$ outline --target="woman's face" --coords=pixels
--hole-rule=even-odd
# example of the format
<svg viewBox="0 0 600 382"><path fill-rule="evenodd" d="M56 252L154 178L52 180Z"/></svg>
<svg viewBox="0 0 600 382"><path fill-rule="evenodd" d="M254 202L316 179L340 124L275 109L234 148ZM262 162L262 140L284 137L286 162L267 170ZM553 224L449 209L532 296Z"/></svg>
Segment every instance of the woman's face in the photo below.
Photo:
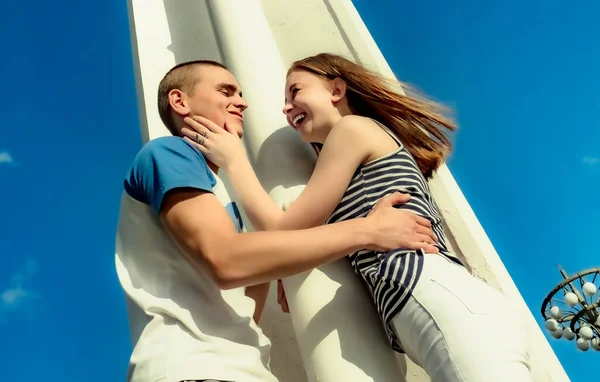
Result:
<svg viewBox="0 0 600 382"><path fill-rule="evenodd" d="M285 91L285 104L283 111L287 118L288 124L298 132L303 140L307 142L318 142L322 143L325 139L331 128L341 117L335 106L336 98L332 82L305 71L294 71L287 77Z"/></svg>

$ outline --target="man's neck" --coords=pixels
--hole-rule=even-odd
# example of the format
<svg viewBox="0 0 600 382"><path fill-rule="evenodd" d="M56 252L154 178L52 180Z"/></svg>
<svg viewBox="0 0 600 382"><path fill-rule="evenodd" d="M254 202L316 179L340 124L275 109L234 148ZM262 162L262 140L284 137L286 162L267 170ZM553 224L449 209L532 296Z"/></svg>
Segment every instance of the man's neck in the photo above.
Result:
<svg viewBox="0 0 600 382"><path fill-rule="evenodd" d="M215 164L208 160L207 161L208 167L216 174L218 174L219 168L219 167L215 165Z"/></svg>

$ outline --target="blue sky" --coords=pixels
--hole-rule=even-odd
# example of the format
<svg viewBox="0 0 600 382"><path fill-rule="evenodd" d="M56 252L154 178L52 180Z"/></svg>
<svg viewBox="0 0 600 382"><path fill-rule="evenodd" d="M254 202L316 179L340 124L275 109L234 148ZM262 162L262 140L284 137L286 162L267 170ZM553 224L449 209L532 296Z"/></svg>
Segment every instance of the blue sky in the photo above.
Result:
<svg viewBox="0 0 600 382"><path fill-rule="evenodd" d="M449 162L450 169L536 318L540 319L539 311L544 297L561 280L556 264L560 262L569 274L600 265L600 256L591 244L599 236L600 140L600 53L598 47L600 3L590 0L569 3L557 0L503 1L500 5L471 0L432 0L417 2L381 0L373 7L374 1L352 0L398 78L414 85L424 92L454 108L461 128L456 138L456 150ZM550 343L573 381L584 381L588 369L579 367L598 362L598 352L579 353L573 343L551 339Z"/></svg>
<svg viewBox="0 0 600 382"><path fill-rule="evenodd" d="M26 1L4 3L0 18L0 36L4 53L0 62L3 84L0 99L0 196L3 204L0 237L0 347L3 381L38 380L53 381L123 381L130 346L124 303L114 270L114 239L122 180L130 161L141 146L139 133L126 8L124 1L66 1L59 8L54 2Z"/></svg>
<svg viewBox="0 0 600 382"><path fill-rule="evenodd" d="M60 5L28 1L6 3L0 17L0 37L5 54L0 62L4 90L0 95L0 173L3 207L0 240L0 351L3 357L3 380L86 381L118 381L124 377L130 346L123 298L114 271L114 235L123 176L140 143L125 1L85 2L70 0ZM555 266L558 261L570 272L599 265L593 242L597 236L600 202L596 196L600 181L600 90L597 16L600 6L595 2L529 1L527 6L512 0L489 9L475 1L441 1L415 2L379 1L375 9L365 0L353 1L397 75L456 109L461 128L450 168L535 315L544 296L560 278ZM585 379L576 365L597 363L598 354L577 352L571 342L551 341L573 381Z"/></svg>

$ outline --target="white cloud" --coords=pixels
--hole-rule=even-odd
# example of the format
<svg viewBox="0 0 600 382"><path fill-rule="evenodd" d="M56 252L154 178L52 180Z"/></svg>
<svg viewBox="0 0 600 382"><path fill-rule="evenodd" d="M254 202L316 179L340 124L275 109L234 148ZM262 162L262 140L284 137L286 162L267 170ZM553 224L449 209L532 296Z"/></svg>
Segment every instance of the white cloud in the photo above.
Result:
<svg viewBox="0 0 600 382"><path fill-rule="evenodd" d="M10 164L14 162L14 161L11 155L6 151L2 151L1 153L0 151L0 164Z"/></svg>
<svg viewBox="0 0 600 382"><path fill-rule="evenodd" d="M7 307L16 305L20 302L27 298L28 293L18 287L11 289L7 289L3 292L1 297L3 306Z"/></svg>
<svg viewBox="0 0 600 382"><path fill-rule="evenodd" d="M595 157L587 156L583 158L583 163L586 164L591 165L595 165L600 163L600 157Z"/></svg>
<svg viewBox="0 0 600 382"><path fill-rule="evenodd" d="M19 311L24 309L30 311L34 302L40 295L28 287L39 268L38 263L32 258L28 258L22 268L14 272L11 276L9 284L0 294L0 322L5 322L9 313Z"/></svg>

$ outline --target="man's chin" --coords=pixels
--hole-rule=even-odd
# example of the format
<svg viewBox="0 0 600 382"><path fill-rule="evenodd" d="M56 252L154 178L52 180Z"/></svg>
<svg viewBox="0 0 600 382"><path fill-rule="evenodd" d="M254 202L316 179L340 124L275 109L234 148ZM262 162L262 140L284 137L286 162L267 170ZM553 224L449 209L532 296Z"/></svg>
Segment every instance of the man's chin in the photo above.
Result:
<svg viewBox="0 0 600 382"><path fill-rule="evenodd" d="M240 139L242 138L244 133L243 130L243 125L241 124L235 123L237 124L228 124L228 129L233 133L237 134L237 135Z"/></svg>

